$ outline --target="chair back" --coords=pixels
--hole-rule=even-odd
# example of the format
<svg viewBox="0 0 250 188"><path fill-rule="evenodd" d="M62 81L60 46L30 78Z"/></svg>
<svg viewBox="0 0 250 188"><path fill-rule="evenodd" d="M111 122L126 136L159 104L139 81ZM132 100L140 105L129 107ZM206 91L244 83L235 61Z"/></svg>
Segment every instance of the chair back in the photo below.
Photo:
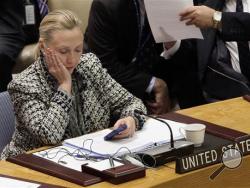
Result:
<svg viewBox="0 0 250 188"><path fill-rule="evenodd" d="M15 117L12 103L8 92L4 92L0 93L0 153L1 153L3 149L10 141L15 128Z"/></svg>
<svg viewBox="0 0 250 188"><path fill-rule="evenodd" d="M82 28L83 32L85 32L88 22L89 13L92 2L92 0L48 0L48 2L49 10L52 11L58 9L67 9L72 11L81 19L82 23Z"/></svg>

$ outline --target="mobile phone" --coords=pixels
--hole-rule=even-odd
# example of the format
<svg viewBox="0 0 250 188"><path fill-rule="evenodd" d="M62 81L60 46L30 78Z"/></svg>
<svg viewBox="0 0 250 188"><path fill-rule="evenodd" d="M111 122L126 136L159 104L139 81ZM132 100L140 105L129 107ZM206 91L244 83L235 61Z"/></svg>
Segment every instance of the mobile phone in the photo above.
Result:
<svg viewBox="0 0 250 188"><path fill-rule="evenodd" d="M122 125L116 129L115 129L108 134L104 137L104 140L108 141L113 139L114 136L118 135L118 134L126 129L127 129L127 125L125 124Z"/></svg>

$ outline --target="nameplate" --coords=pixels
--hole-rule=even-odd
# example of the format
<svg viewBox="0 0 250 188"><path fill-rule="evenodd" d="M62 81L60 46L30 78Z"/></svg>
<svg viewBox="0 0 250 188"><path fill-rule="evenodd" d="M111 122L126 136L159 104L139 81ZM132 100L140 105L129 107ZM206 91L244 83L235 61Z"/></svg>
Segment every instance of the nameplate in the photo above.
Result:
<svg viewBox="0 0 250 188"><path fill-rule="evenodd" d="M239 141L235 142L212 149L199 152L200 153L195 153L191 155L186 156L177 158L176 161L176 173L182 174L183 173L189 172L194 170L202 168L218 163L222 162L222 156L223 158L226 154L225 152L230 149L238 151L242 154L242 156L250 154L250 138L248 134L247 136Z"/></svg>
<svg viewBox="0 0 250 188"><path fill-rule="evenodd" d="M145 168L140 166L139 166L126 162L123 165L107 169L103 170L100 170L96 168L91 167L87 165L82 165L82 172L85 173L91 174L99 177L106 181L107 181L113 184L119 184L123 183L140 178L146 177L144 176L146 175Z"/></svg>

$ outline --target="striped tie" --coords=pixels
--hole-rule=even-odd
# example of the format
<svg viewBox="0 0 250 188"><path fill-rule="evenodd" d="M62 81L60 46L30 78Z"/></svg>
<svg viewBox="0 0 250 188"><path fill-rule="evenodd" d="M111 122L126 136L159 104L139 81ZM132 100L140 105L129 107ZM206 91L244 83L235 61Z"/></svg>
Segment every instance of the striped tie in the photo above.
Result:
<svg viewBox="0 0 250 188"><path fill-rule="evenodd" d="M47 0L37 0L38 6L40 11L41 19L48 14L48 9Z"/></svg>

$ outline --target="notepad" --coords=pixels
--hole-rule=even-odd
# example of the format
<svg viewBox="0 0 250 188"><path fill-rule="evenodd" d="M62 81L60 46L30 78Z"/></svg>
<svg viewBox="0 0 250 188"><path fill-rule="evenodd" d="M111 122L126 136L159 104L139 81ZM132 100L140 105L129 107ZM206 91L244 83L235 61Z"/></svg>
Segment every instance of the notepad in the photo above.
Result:
<svg viewBox="0 0 250 188"><path fill-rule="evenodd" d="M104 141L104 136L110 132L110 129L106 129L96 132L78 137L69 139L66 139L63 143L63 145L77 149L80 149L86 152L87 150L89 153L89 155L96 156L109 156L111 155L120 156L127 153L134 152L140 152L145 150L148 148L167 143L170 141L170 132L167 126L162 123L152 119L148 119L141 130L137 131L132 137L123 139L108 141ZM183 138L179 131L180 126L185 128L186 124L173 121L169 120L161 119L168 123L172 129L174 140L178 140Z"/></svg>

